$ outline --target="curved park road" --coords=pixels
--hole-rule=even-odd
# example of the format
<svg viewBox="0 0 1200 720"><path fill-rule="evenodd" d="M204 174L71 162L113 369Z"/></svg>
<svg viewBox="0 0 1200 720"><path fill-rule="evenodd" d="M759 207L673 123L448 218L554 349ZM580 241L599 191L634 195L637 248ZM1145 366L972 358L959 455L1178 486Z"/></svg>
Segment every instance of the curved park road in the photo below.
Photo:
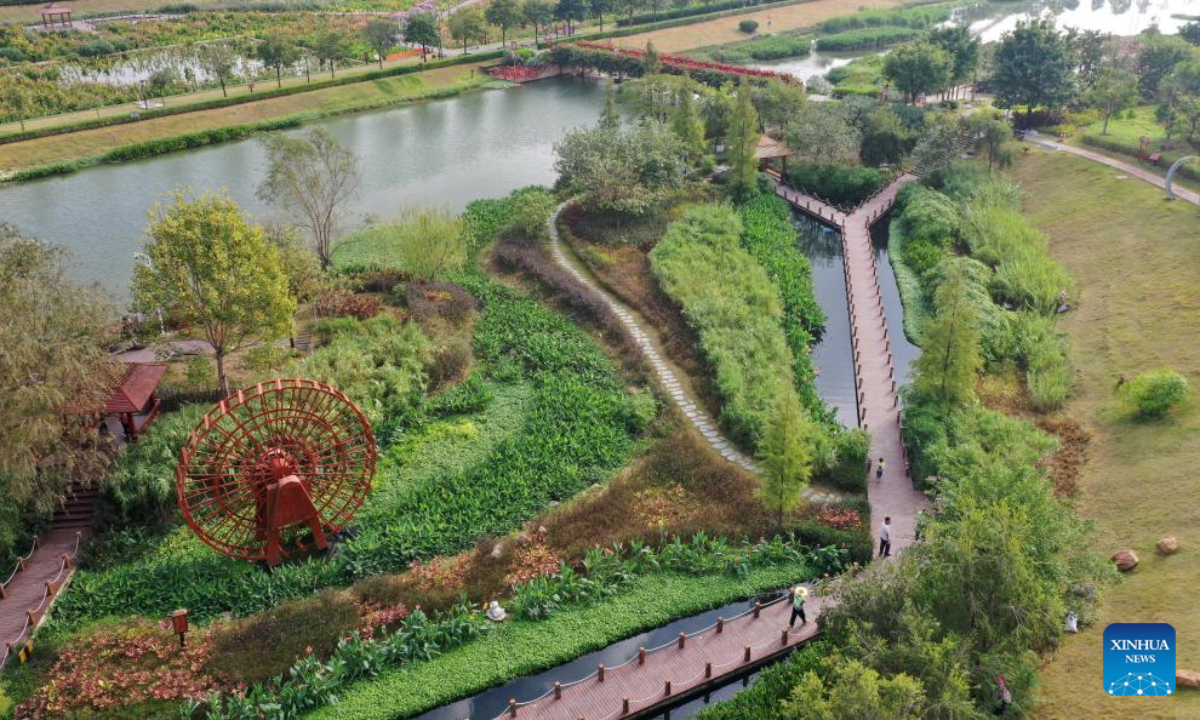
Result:
<svg viewBox="0 0 1200 720"><path fill-rule="evenodd" d="M1044 144L1064 152L1112 167L1125 173L1156 186L1165 191L1165 178L1147 170L1093 151L1078 147L1047 140L1040 140ZM1173 192L1179 198L1200 206L1200 193L1181 187L1177 181L1173 186Z"/></svg>

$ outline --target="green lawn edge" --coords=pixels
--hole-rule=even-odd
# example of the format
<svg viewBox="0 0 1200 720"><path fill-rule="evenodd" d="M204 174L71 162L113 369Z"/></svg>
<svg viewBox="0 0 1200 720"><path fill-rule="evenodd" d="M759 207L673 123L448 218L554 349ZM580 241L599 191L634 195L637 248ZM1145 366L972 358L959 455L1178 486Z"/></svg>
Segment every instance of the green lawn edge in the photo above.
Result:
<svg viewBox="0 0 1200 720"><path fill-rule="evenodd" d="M305 715L315 720L353 717L357 720L389 720L406 718L464 698L519 677L540 672L664 624L813 577L813 572L804 562L753 569L744 579L725 576L692 577L666 573L651 575L635 581L632 588L600 603L566 607L544 621L516 620L506 622L489 635L431 660L392 670L375 679L354 685L334 704Z"/></svg>

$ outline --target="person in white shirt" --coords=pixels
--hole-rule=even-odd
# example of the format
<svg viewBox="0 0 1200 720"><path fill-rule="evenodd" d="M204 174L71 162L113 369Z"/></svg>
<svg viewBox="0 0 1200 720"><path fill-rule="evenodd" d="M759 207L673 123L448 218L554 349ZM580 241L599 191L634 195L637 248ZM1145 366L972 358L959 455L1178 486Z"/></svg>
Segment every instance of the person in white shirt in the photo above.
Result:
<svg viewBox="0 0 1200 720"><path fill-rule="evenodd" d="M884 518L883 523L880 529L880 542L879 557L890 557L890 549L891 545L890 538L890 516Z"/></svg>

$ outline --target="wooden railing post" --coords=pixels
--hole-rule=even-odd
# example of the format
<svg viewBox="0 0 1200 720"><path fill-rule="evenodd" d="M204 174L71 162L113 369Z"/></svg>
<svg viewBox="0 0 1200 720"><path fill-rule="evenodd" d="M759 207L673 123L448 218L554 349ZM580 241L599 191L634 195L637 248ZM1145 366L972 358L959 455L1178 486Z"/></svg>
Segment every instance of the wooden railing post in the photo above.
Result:
<svg viewBox="0 0 1200 720"><path fill-rule="evenodd" d="M604 682L605 678L605 669L606 669L604 664L599 664L598 669L598 682Z"/></svg>
<svg viewBox="0 0 1200 720"><path fill-rule="evenodd" d="M510 717L513 718L517 717L517 701L514 699L510 699L508 703L508 712Z"/></svg>
<svg viewBox="0 0 1200 720"><path fill-rule="evenodd" d="M638 650L638 665L645 665L646 654L645 646L640 646Z"/></svg>
<svg viewBox="0 0 1200 720"><path fill-rule="evenodd" d="M562 696L562 685L560 681L555 681L554 686L554 696L556 700L560 700Z"/></svg>
<svg viewBox="0 0 1200 720"><path fill-rule="evenodd" d="M786 647L788 643L789 631L785 626L781 633L781 645Z"/></svg>
<svg viewBox="0 0 1200 720"><path fill-rule="evenodd" d="M712 679L712 665L711 661L705 663L705 679Z"/></svg>
<svg viewBox="0 0 1200 720"><path fill-rule="evenodd" d="M685 632L680 632L678 639L678 649L684 649L686 641L687 636Z"/></svg>
<svg viewBox="0 0 1200 720"><path fill-rule="evenodd" d="M753 619L759 619L762 605L760 601L755 601L753 615Z"/></svg>
<svg viewBox="0 0 1200 720"><path fill-rule="evenodd" d="M747 645L748 646L744 646L744 662L750 662L751 656L751 646Z"/></svg>
<svg viewBox="0 0 1200 720"><path fill-rule="evenodd" d="M627 696L622 699L622 714L627 716L630 712L630 700Z"/></svg>
<svg viewBox="0 0 1200 720"><path fill-rule="evenodd" d="M717 634L721 634L723 632L724 618L719 616L717 619L716 630Z"/></svg>

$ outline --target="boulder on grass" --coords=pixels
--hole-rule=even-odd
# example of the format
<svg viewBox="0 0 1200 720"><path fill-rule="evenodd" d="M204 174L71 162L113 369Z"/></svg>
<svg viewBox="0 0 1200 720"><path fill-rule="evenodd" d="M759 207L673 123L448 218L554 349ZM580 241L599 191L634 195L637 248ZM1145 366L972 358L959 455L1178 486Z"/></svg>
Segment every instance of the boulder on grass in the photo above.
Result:
<svg viewBox="0 0 1200 720"><path fill-rule="evenodd" d="M1176 537L1164 537L1156 545L1158 552L1163 555L1171 555L1177 552L1179 548L1179 543Z"/></svg>
<svg viewBox="0 0 1200 720"><path fill-rule="evenodd" d="M1200 672L1181 669L1177 669L1176 676L1176 684L1177 688L1183 688L1200 689Z"/></svg>
<svg viewBox="0 0 1200 720"><path fill-rule="evenodd" d="M1122 572L1128 572L1136 568L1139 562L1137 554L1131 549L1124 549L1114 554L1111 559L1116 565L1118 570Z"/></svg>

